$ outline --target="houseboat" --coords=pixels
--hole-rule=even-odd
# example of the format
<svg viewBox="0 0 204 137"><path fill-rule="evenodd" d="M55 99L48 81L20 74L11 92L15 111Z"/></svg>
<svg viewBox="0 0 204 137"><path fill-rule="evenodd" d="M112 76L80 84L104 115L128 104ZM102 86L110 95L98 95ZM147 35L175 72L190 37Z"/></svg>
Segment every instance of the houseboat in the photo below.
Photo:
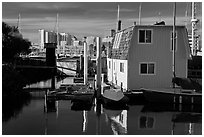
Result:
<svg viewBox="0 0 204 137"><path fill-rule="evenodd" d="M113 46L111 52L109 52L107 60L108 72L108 81L118 86L122 85L123 89L130 90L137 90L141 88L168 88L172 86L172 63L173 61L172 56L173 50L172 45L172 26L168 25L135 25L129 28L116 32ZM187 69L188 60L191 56L190 51L188 40L188 35L185 26L176 26L176 35L175 56L176 60L175 64L176 68L176 77L187 77L188 72Z"/></svg>

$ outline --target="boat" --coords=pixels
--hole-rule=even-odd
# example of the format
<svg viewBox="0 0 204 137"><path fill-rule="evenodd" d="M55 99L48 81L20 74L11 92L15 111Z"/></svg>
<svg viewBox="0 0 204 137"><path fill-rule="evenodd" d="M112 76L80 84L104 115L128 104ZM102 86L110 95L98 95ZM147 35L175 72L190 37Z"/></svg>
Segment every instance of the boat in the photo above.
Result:
<svg viewBox="0 0 204 137"><path fill-rule="evenodd" d="M146 103L145 98L142 91L138 90L134 90L136 91L130 91L124 92L124 95L128 97L129 98L128 105L136 105L145 104Z"/></svg>
<svg viewBox="0 0 204 137"><path fill-rule="evenodd" d="M121 89L109 88L111 89L104 89L104 93L102 95L102 102L105 107L108 106L118 107L126 105L128 103L129 99L128 97L124 95Z"/></svg>
<svg viewBox="0 0 204 137"><path fill-rule="evenodd" d="M198 105L202 105L202 93L198 92L197 92L194 90L190 90L178 88L168 88L160 89L162 88L154 89L146 89L142 88L141 91L143 91L143 93L145 98L148 102L161 103L161 102L164 103L170 104L168 103L183 104L189 104Z"/></svg>

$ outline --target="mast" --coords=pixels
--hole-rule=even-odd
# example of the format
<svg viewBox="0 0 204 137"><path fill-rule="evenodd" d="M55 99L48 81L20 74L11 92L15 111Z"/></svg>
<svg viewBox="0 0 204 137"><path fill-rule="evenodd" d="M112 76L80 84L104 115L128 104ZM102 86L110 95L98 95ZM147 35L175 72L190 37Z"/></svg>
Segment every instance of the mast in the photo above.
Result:
<svg viewBox="0 0 204 137"><path fill-rule="evenodd" d="M187 29L188 22L187 24L188 20L188 9L189 5L188 7L189 4L187 3L185 14L185 19L186 17L185 25Z"/></svg>
<svg viewBox="0 0 204 137"><path fill-rule="evenodd" d="M21 21L20 23L21 19L20 21L21 17L20 13L19 12L17 23L17 27L19 31L20 34L21 32L21 25L20 27L21 23L20 25Z"/></svg>
<svg viewBox="0 0 204 137"><path fill-rule="evenodd" d="M175 29L176 15L176 2L174 3L173 12L173 40L172 38L173 46L173 65L172 63L173 71L173 78L177 77L176 76L175 69L175 37L176 39L175 35L176 37L175 33ZM175 88L175 84L173 81L173 88Z"/></svg>
<svg viewBox="0 0 204 137"><path fill-rule="evenodd" d="M197 55L196 51L197 52L196 50L195 37L196 24L198 21L198 19L196 19L195 15L196 3L194 2L192 2L192 17L191 21L192 25L192 41L193 55L196 56Z"/></svg>
<svg viewBox="0 0 204 137"><path fill-rule="evenodd" d="M139 25L141 25L141 13L142 7L142 3L140 3L139 10Z"/></svg>
<svg viewBox="0 0 204 137"><path fill-rule="evenodd" d="M118 4L118 8L117 17L117 21L119 21L119 11L120 13L119 9L120 11L120 6Z"/></svg>
<svg viewBox="0 0 204 137"><path fill-rule="evenodd" d="M57 31L56 29L57 33L57 43L58 55L60 50L59 45L59 30L58 17L58 12L57 14L57 29L56 27Z"/></svg>

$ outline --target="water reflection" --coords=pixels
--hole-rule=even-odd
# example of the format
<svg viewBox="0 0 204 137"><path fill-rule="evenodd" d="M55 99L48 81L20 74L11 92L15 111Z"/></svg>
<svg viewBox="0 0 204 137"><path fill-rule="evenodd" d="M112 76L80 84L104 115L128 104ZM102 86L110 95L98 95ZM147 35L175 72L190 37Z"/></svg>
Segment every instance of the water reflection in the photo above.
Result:
<svg viewBox="0 0 204 137"><path fill-rule="evenodd" d="M53 101L47 102L47 111L45 111L45 107L43 99L39 100L35 100L31 100L31 105L29 102L21 114L17 111L12 113L19 113L16 119L7 119L7 121L4 120L3 128L4 134L48 134L52 135L56 134L65 135L80 135L84 134L88 135L92 135L96 134L101 135L109 135L113 134L122 135L170 135L172 134L181 135L193 134L198 135L202 134L202 113L197 110L193 112L191 109L187 110L187 106L182 107L183 111L173 110L174 107L164 106L155 105L135 105L129 106L129 109L117 110L104 108L101 104L99 105L95 104L88 110L82 108L78 109L73 109L73 102L69 101ZM34 130L24 130L29 128ZM175 108L180 108L177 105ZM22 126L17 126L20 124Z"/></svg>
<svg viewBox="0 0 204 137"><path fill-rule="evenodd" d="M21 113L24 106L28 106L30 104L31 98L29 94L24 94L22 95L17 96L2 97L2 121L5 122L9 121L12 118L17 118L20 113Z"/></svg>
<svg viewBox="0 0 204 137"><path fill-rule="evenodd" d="M110 125L114 135L123 135L127 134L127 110L112 110L104 109L104 111L106 118L106 122L110 124L108 125Z"/></svg>
<svg viewBox="0 0 204 137"><path fill-rule="evenodd" d="M44 92L32 92L32 99L27 99L23 100L19 98L17 100L13 99L10 100L3 98L3 113L2 117L3 121L2 129L4 134L33 134L31 135L40 134L48 134L55 135L53 134L68 135L96 135L94 134L103 135L109 135L113 134L122 135L169 135L173 134L180 135L193 134L198 135L202 135L202 106L192 105L181 105L143 104L139 103L136 105L129 105L118 110L111 108L104 108L102 104L96 102L92 103L88 103L66 100L60 100L58 101L54 100L44 101ZM68 78L57 82L58 87L62 83L73 83L73 78ZM46 84L41 84L41 86L46 86ZM12 119L13 116L16 119Z"/></svg>
<svg viewBox="0 0 204 137"><path fill-rule="evenodd" d="M145 105L141 111L141 115L139 119L139 128L144 130L148 129L149 130L145 133L148 134L162 134L167 135L171 134L180 135L197 134L201 134L202 117L201 106L181 105L165 105L151 104L147 104L149 105Z"/></svg>

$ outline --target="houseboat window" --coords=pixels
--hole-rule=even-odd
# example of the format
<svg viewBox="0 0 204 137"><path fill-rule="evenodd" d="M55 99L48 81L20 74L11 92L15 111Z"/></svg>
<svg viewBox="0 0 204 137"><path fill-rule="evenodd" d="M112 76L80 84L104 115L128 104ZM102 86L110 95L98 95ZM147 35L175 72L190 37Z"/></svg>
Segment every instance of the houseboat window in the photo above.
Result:
<svg viewBox="0 0 204 137"><path fill-rule="evenodd" d="M148 64L148 74L154 74L154 65L155 64L152 63Z"/></svg>
<svg viewBox="0 0 204 137"><path fill-rule="evenodd" d="M139 30L139 43L151 43L152 41L152 30Z"/></svg>
<svg viewBox="0 0 204 137"><path fill-rule="evenodd" d="M124 72L124 63L120 63L120 72Z"/></svg>
<svg viewBox="0 0 204 137"><path fill-rule="evenodd" d="M147 64L141 64L141 65L140 69L141 67L140 71L142 71L139 73L143 74L147 74Z"/></svg>
<svg viewBox="0 0 204 137"><path fill-rule="evenodd" d="M139 41L140 43L144 43L145 41L145 30L139 30Z"/></svg>
<svg viewBox="0 0 204 137"><path fill-rule="evenodd" d="M151 30L146 30L146 43L151 43Z"/></svg>
<svg viewBox="0 0 204 137"><path fill-rule="evenodd" d="M141 63L140 66L140 74L155 74L155 63Z"/></svg>

